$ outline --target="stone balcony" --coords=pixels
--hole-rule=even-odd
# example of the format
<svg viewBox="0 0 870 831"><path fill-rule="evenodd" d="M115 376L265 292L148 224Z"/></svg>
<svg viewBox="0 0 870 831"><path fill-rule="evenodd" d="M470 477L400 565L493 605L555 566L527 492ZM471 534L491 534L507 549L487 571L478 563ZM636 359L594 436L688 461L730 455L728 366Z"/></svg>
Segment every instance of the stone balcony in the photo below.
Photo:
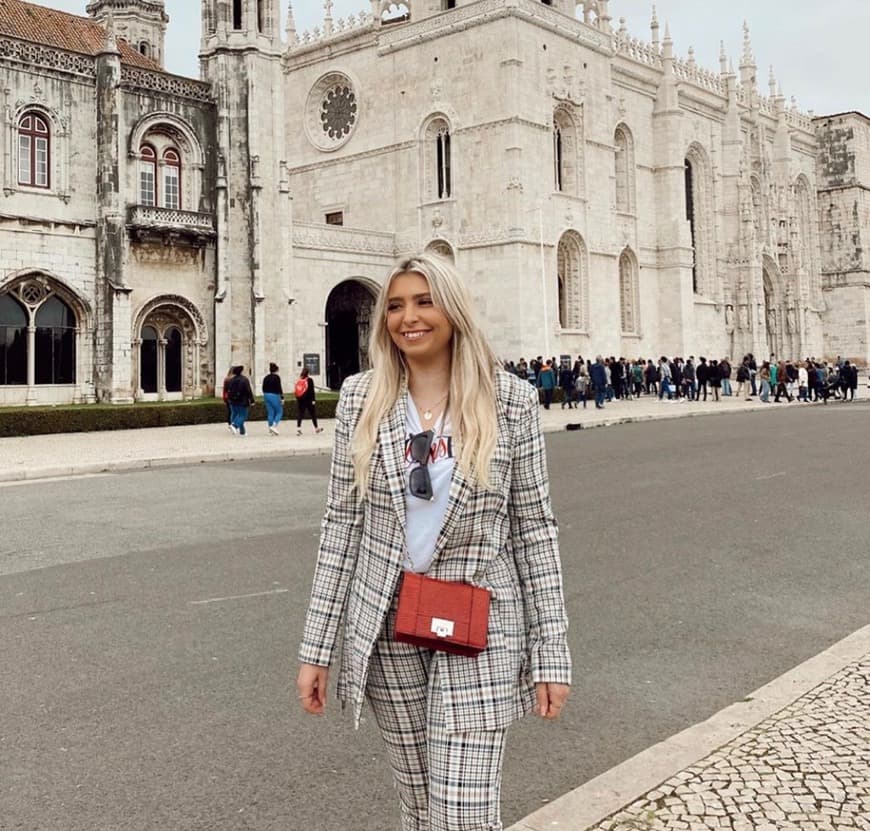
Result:
<svg viewBox="0 0 870 831"><path fill-rule="evenodd" d="M215 215L211 213L197 212L140 205L130 206L128 218L128 230L133 238L140 241L161 239L166 243L176 242L197 245L204 245L216 238Z"/></svg>

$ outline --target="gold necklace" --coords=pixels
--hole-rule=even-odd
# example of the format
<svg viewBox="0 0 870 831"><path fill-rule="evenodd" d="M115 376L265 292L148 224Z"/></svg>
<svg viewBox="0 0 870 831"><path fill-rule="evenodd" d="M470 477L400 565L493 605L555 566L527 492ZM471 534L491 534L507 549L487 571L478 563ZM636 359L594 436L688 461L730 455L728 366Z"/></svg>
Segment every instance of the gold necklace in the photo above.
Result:
<svg viewBox="0 0 870 831"><path fill-rule="evenodd" d="M433 414L432 410L447 399L449 392L429 407L426 407L422 413L423 418L428 421L433 418Z"/></svg>

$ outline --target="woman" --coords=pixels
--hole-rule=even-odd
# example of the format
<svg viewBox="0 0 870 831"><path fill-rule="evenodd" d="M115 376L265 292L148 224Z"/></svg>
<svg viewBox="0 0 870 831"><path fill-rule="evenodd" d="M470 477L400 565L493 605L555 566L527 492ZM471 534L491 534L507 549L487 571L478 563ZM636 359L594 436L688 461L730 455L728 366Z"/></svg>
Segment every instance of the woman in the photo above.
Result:
<svg viewBox="0 0 870 831"><path fill-rule="evenodd" d="M229 387L231 382L234 377L232 365L230 366L225 377L224 378L222 386L222 400L224 401L226 409L226 420L227 426L230 432L234 433L232 421L232 410L229 398Z"/></svg>
<svg viewBox="0 0 870 831"><path fill-rule="evenodd" d="M308 367L302 369L294 390L297 406L297 436L302 436L302 420L307 414L311 418L315 433L321 433L323 428L318 426L316 411L315 390L313 379L310 377Z"/></svg>
<svg viewBox="0 0 870 831"><path fill-rule="evenodd" d="M764 361L758 373L758 377L761 383L761 387L760 400L764 403L770 403L769 399L771 388L771 366L769 362Z"/></svg>
<svg viewBox="0 0 870 831"><path fill-rule="evenodd" d="M262 388L267 417L268 430L271 435L279 435L278 426L283 416L283 390L280 377L278 374L279 366L273 362L269 366L269 374L264 377L262 384Z"/></svg>
<svg viewBox="0 0 870 831"><path fill-rule="evenodd" d="M401 262L388 277L374 310L370 348L373 370L347 379L337 407L333 461L314 583L301 648L297 686L303 709L312 714L324 713L328 678L341 618L345 620L337 697L352 706L357 726L364 700L368 699L385 741L399 797L404 831L485 828L500 831L501 768L506 728L532 709L545 719L557 718L568 696L571 673L556 526L550 502L537 390L501 371L479 328L467 288L450 263L427 253ZM475 659L394 640L397 596L404 571L488 589L490 600L486 649Z"/></svg>

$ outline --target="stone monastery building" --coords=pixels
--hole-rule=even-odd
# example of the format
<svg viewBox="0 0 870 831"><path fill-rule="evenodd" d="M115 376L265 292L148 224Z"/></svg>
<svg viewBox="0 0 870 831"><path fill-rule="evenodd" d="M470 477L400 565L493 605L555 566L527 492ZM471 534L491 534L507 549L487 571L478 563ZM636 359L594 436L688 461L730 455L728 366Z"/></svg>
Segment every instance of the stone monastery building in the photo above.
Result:
<svg viewBox="0 0 870 831"><path fill-rule="evenodd" d="M280 29L280 0L202 0L201 81L164 71L164 0L89 0L82 18L18 0L0 0L0 404L166 399L212 395L230 364L244 364L258 381L275 360L288 380L307 364L319 385L333 385L363 367L374 294L398 254L428 247L454 260L473 289L497 351L507 360L546 354L766 356L870 359L870 119L857 112L813 118L785 98L771 75L762 95L748 29L736 69L724 52L716 72L679 56L653 14L649 41L634 40L616 19L618 0L373 0L361 14L334 21L327 0L323 25L310 34Z"/></svg>

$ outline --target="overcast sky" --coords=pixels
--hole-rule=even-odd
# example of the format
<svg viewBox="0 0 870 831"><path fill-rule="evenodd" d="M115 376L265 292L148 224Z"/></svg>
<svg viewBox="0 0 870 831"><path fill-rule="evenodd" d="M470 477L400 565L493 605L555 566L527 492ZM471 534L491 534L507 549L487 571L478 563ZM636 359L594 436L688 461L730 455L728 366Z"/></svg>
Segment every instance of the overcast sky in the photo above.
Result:
<svg viewBox="0 0 870 831"><path fill-rule="evenodd" d="M719 42L724 40L727 54L739 65L742 49L742 22L748 20L763 93L767 94L767 78L771 63L786 97L796 96L799 107L822 115L856 109L870 115L870 62L867 39L870 28L870 2L859 0L730 0L726 3L692 0L659 0L656 4L662 29L668 20L677 54L685 58L689 46L694 46L698 64L718 71ZM198 76L199 0L165 0L171 20L167 37L167 70L180 74ZM645 0L611 0L610 7L615 26L623 15L630 33L648 41L651 4ZM298 31L322 24L323 0L292 0ZM371 8L368 0L334 0L334 18ZM85 0L43 0L40 4L84 15Z"/></svg>

